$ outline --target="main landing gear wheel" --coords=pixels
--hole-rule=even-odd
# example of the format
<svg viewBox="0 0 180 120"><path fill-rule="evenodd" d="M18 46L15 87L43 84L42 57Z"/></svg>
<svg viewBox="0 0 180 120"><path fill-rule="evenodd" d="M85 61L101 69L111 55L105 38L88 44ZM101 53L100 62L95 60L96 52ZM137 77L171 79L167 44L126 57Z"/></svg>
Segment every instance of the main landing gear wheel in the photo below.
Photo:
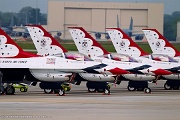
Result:
<svg viewBox="0 0 180 120"><path fill-rule="evenodd" d="M65 94L65 93L64 89L60 89L59 92L59 96L64 96Z"/></svg>
<svg viewBox="0 0 180 120"><path fill-rule="evenodd" d="M151 93L151 89L149 88L145 88L144 91L146 93Z"/></svg>
<svg viewBox="0 0 180 120"><path fill-rule="evenodd" d="M110 95L110 90L109 89L105 89L104 92L105 95Z"/></svg>
<svg viewBox="0 0 180 120"><path fill-rule="evenodd" d="M171 85L170 87L166 82L164 85L165 90L170 90L171 89Z"/></svg>
<svg viewBox="0 0 180 120"><path fill-rule="evenodd" d="M14 95L15 91L15 89L12 85L8 85L5 90L6 95Z"/></svg>
<svg viewBox="0 0 180 120"><path fill-rule="evenodd" d="M51 94L53 91L53 89L44 89L44 92L47 94Z"/></svg>
<svg viewBox="0 0 180 120"><path fill-rule="evenodd" d="M130 87L128 84L127 89L130 91L135 91L136 90L135 87Z"/></svg>
<svg viewBox="0 0 180 120"><path fill-rule="evenodd" d="M96 89L94 88L88 88L88 92L96 92Z"/></svg>

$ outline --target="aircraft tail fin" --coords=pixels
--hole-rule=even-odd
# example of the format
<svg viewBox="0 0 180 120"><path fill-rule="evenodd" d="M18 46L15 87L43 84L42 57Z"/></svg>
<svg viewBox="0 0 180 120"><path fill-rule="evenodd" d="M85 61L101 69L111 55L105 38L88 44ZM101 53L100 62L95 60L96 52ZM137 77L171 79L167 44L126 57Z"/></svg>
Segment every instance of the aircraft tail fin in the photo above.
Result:
<svg viewBox="0 0 180 120"><path fill-rule="evenodd" d="M120 28L119 18L117 14L117 28Z"/></svg>
<svg viewBox="0 0 180 120"><path fill-rule="evenodd" d="M104 49L91 35L86 32L88 31L85 31L85 29L81 27L67 27L71 29L69 30L74 41L76 45L79 52L89 56L90 57L95 57L100 55L109 54L109 52Z"/></svg>
<svg viewBox="0 0 180 120"><path fill-rule="evenodd" d="M133 28L133 18L131 16L130 23L129 30L131 30L132 32Z"/></svg>
<svg viewBox="0 0 180 120"><path fill-rule="evenodd" d="M143 31L150 46L152 51L153 51L153 54L161 54L168 55L172 57L180 56L180 52L170 43L169 42L166 38L155 29L143 29Z"/></svg>
<svg viewBox="0 0 180 120"><path fill-rule="evenodd" d="M127 35L119 28L107 28L107 31L110 37L117 52L117 53L122 54L128 54L130 56L134 57L138 57L146 55L149 55L141 48Z"/></svg>
<svg viewBox="0 0 180 120"><path fill-rule="evenodd" d="M38 56L35 54L31 54L33 53L26 52L13 41L0 27L0 46L1 50L0 53L0 57L15 58L25 58Z"/></svg>
<svg viewBox="0 0 180 120"><path fill-rule="evenodd" d="M12 15L11 17L10 24L11 29L14 25L14 15Z"/></svg>
<svg viewBox="0 0 180 120"><path fill-rule="evenodd" d="M50 55L54 55L60 53L68 52L56 39L52 37L52 35L47 32L41 25L26 25L27 28L33 41L38 52L38 55L45 56Z"/></svg>

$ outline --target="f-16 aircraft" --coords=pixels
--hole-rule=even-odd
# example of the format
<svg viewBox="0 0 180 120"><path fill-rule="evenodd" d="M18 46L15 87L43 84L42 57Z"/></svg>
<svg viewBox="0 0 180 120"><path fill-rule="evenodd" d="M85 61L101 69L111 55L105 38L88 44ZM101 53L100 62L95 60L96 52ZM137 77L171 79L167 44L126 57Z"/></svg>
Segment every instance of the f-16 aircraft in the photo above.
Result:
<svg viewBox="0 0 180 120"><path fill-rule="evenodd" d="M51 55L56 56L63 57L67 59L71 59L87 61L88 57L78 53L71 53L69 52L54 39L42 26L38 25L27 25L27 28L37 49L39 55L44 56ZM113 83L116 79L118 75L130 73L127 71L122 69L115 66L109 65L113 67L112 68L110 71L113 73L111 74L105 74L107 75L99 74L81 73L80 73L73 79L78 80L85 80L89 82L87 82L87 86L89 85L93 85L88 87L88 88L90 91L89 87L92 88L93 88L93 86L98 86L100 87L96 89L100 89L102 85L103 86L107 86L103 84L109 81ZM109 89L108 92L110 92ZM107 69L106 66L105 68Z"/></svg>
<svg viewBox="0 0 180 120"><path fill-rule="evenodd" d="M136 33L139 31L134 31L133 28L133 19L131 16L130 21L129 28L125 29L121 29L130 37L135 37L136 40L142 40L144 36L144 34ZM110 39L109 35L106 30L106 32L100 32L90 31L91 33L95 33L95 35L96 39L100 39L101 38L101 34L105 34L105 38L108 39ZM117 28L120 28L120 24L118 14L117 17Z"/></svg>
<svg viewBox="0 0 180 120"><path fill-rule="evenodd" d="M70 27L71 29L69 30L77 47L79 52L85 54L89 56L91 56L91 58L95 60L99 60L100 59L104 61L104 63L109 64L107 63L115 64L126 70L130 71L135 74L132 74L122 75L121 78L122 76L121 80L126 80L130 81L128 87L129 91L132 88L142 89L142 87L147 86L147 82L144 86L144 82L156 80L156 76L158 75L171 74L171 72L159 68L154 66L154 67L146 65L146 64L139 63L131 57L126 55L118 54L115 55L111 54L110 54L91 36L81 27ZM150 91L150 88L146 89L145 88L145 92ZM140 83L139 85L140 82L142 85L141 87Z"/></svg>
<svg viewBox="0 0 180 120"><path fill-rule="evenodd" d="M118 54L119 53L127 54L134 57L138 59L142 62L147 62L148 60L150 64L148 65L156 64L157 67L160 67L160 65L163 69L168 71L172 73L172 74L167 75L163 74L165 75L162 74L163 78L168 80L164 85L165 89L169 89L172 88L177 89L175 88L179 87L179 81L173 81L175 80L179 80L179 71L180 69L178 61L170 57L167 57L167 59L164 59L164 56L159 56L157 60L157 55L154 56L153 54L149 55L146 54L133 40L129 37L119 28L110 28L109 27L108 32L110 36L114 46ZM153 59L149 61L148 59L148 58ZM146 34L150 32L147 32L146 30ZM154 33L153 34L154 36ZM152 42L152 39L151 40Z"/></svg>
<svg viewBox="0 0 180 120"><path fill-rule="evenodd" d="M154 57L155 55L157 60L158 59L162 57L163 55L163 59L170 60L168 61L172 61L176 60L179 64L180 60L180 53L166 38L155 29L145 29L141 30L143 31L149 44L151 49L153 53L152 54ZM175 89L179 88L180 84L179 74L176 74L172 75L164 76L165 78L169 80L165 85L165 89ZM179 72L180 70L177 65L176 73L177 72Z"/></svg>
<svg viewBox="0 0 180 120"><path fill-rule="evenodd" d="M106 54L106 55L109 54L101 45L86 32L83 28L79 27L69 27L76 30L72 31L70 29L71 34L73 35L73 39L76 40L75 42L79 48L77 49L80 51L85 54L85 53L89 56L91 56L94 60L94 57L101 56L99 55ZM135 60L131 57L129 57L128 62L134 63L134 62L131 61L136 61L135 63L137 63L138 61ZM126 56L126 58L128 58L127 56L121 53L122 56ZM123 62L123 59L119 59L119 61ZM77 35L80 34L79 36ZM82 43L80 42L83 41ZM145 59L148 60L150 59ZM165 70L164 72L166 73ZM79 42L78 40L79 38ZM120 55L119 53L118 55ZM152 61L151 59L150 61Z"/></svg>
<svg viewBox="0 0 180 120"><path fill-rule="evenodd" d="M111 67L106 65L99 62L91 61L80 61L62 58L63 57L49 56L42 57L40 56L25 52L7 35L4 31L0 29L1 50L0 59L0 70L3 75L2 82L6 83L11 82L11 83L18 82L22 82L24 79L30 81L34 82L35 81L40 81L46 83L47 81L47 84L51 82L52 83L65 82L72 81L74 78L74 73L88 73L109 74L119 74L119 72L125 72L127 71L115 68L112 69ZM11 85L10 87L6 88L6 90L7 94L14 94L14 90ZM64 95L64 91L61 87L56 89L60 89L59 94L60 95ZM8 93L8 91L12 91L10 92Z"/></svg>

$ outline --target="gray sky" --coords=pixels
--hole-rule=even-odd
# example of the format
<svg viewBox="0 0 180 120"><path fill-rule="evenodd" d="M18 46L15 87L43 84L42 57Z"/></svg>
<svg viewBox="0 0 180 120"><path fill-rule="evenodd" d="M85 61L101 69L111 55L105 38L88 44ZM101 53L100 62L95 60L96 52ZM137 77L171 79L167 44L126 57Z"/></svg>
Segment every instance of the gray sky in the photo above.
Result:
<svg viewBox="0 0 180 120"><path fill-rule="evenodd" d="M0 0L0 11L5 12L19 12L20 9L26 6L30 6L34 8L40 8L42 14L43 13L47 13L47 10L48 0ZM101 1L106 2L135 2L152 3L150 2L164 3L164 13L169 14L170 14L175 11L180 11L180 0L64 0L67 1L98 1L103 2ZM58 1L64 1L62 0L55 0Z"/></svg>

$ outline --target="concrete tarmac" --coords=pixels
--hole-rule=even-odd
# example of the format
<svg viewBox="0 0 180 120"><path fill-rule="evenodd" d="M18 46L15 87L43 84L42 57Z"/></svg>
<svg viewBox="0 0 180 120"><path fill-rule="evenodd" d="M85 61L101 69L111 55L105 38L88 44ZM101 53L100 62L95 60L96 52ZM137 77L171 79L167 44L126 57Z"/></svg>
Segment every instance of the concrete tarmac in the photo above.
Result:
<svg viewBox="0 0 180 120"><path fill-rule="evenodd" d="M24 93L17 90L15 95L0 95L0 120L62 120L111 120L109 119L117 120L115 119L122 120L180 120L180 90L164 90L163 85L165 81L158 81L158 84L151 84L149 85L152 90L152 94L147 94L142 91L128 91L126 88L128 82L123 82L119 85L111 86L111 95L104 95L101 93L88 93L84 82L80 86L72 85L71 91L67 92L65 96L58 96L55 94L46 94L37 86L29 87L28 92Z"/></svg>

